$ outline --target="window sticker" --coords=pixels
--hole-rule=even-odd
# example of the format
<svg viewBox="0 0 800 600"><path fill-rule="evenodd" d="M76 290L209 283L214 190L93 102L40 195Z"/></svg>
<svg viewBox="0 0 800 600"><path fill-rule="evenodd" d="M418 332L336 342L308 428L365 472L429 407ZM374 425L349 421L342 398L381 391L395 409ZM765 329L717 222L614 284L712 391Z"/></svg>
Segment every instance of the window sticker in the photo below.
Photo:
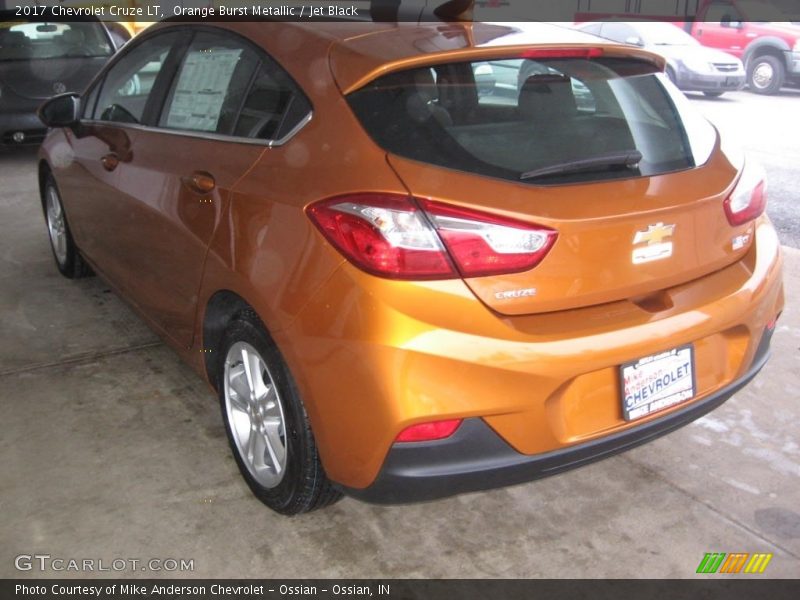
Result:
<svg viewBox="0 0 800 600"><path fill-rule="evenodd" d="M236 66L242 53L242 49L209 48L190 52L186 57L173 97L166 123L167 127L212 132L217 130L223 103Z"/></svg>

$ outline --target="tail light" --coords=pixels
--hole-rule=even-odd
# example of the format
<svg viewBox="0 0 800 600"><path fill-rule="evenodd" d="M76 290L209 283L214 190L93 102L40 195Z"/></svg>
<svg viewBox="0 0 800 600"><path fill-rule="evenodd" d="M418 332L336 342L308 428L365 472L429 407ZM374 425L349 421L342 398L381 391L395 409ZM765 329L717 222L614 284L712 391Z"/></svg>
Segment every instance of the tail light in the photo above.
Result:
<svg viewBox="0 0 800 600"><path fill-rule="evenodd" d="M388 278L408 280L487 276L525 271L537 265L549 251L557 236L555 231L544 227L445 204L392 194L365 193L326 200L310 206L307 213L324 235L350 262L369 273Z"/></svg>
<svg viewBox="0 0 800 600"><path fill-rule="evenodd" d="M529 270L541 262L552 246L557 236L554 230L497 216L429 201L422 201L422 204L464 277L473 277L504 274Z"/></svg>
<svg viewBox="0 0 800 600"><path fill-rule="evenodd" d="M361 194L335 198L311 206L307 212L329 241L351 262L366 271L384 277L402 279L452 278L456 276L453 266L440 240L422 212L409 197L378 194Z"/></svg>
<svg viewBox="0 0 800 600"><path fill-rule="evenodd" d="M775 330L778 321L782 313L778 313L772 320L767 323L766 329L771 332Z"/></svg>
<svg viewBox="0 0 800 600"><path fill-rule="evenodd" d="M765 212L767 201L767 191L766 176L762 167L753 165L747 165L744 170L733 192L724 202L724 207L729 223L734 226L743 225L755 219Z"/></svg>
<svg viewBox="0 0 800 600"><path fill-rule="evenodd" d="M403 430L396 438L395 442L418 442L440 440L451 436L458 428L462 424L462 419L453 419L419 424L411 426Z"/></svg>

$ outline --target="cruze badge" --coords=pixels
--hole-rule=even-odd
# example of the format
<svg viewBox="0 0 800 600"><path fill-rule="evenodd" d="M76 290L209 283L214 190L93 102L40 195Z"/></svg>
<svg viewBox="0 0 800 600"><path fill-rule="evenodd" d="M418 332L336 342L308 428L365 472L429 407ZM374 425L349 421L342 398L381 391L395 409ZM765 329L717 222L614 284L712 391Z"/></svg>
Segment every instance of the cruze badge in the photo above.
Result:
<svg viewBox="0 0 800 600"><path fill-rule="evenodd" d="M673 235L676 226L674 224L666 225L662 222L649 226L645 231L637 231L633 240L633 245L637 245L646 243L646 246L638 247L633 250L632 257L633 264L641 264L671 257L673 253L673 242L665 240Z"/></svg>
<svg viewBox="0 0 800 600"><path fill-rule="evenodd" d="M522 298L532 297L536 296L537 292L537 288L527 288L529 289L524 289L504 291L495 293L495 298L499 300L506 300Z"/></svg>

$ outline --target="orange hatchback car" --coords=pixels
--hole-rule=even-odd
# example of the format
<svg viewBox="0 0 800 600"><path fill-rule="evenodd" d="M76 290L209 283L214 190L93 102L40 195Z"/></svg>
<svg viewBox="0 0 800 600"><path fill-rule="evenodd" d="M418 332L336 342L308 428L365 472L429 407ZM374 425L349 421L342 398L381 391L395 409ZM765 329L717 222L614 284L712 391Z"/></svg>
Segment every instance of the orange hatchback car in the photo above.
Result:
<svg viewBox="0 0 800 600"><path fill-rule="evenodd" d="M299 513L332 503L344 493L369 501L390 503L423 500L533 480L625 450L686 424L718 406L755 376L768 358L770 338L783 305L780 244L767 216L765 175L727 145L664 75L662 57L545 24L518 28L483 24L262 23L174 24L157 24L124 47L82 95L57 96L39 110L51 129L40 153L41 198L57 267L67 278L98 272L217 390L233 455L256 497L281 514Z"/></svg>

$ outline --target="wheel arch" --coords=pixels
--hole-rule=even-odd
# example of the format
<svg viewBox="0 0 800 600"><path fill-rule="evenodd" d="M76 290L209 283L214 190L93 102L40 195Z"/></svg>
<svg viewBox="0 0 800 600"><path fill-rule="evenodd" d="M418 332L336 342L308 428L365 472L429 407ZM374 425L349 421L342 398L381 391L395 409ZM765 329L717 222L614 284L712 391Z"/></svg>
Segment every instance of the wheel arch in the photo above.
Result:
<svg viewBox="0 0 800 600"><path fill-rule="evenodd" d="M202 346L205 373L208 380L214 388L218 390L217 371L219 352L219 347L225 332L231 322L239 315L248 312L258 317L258 314L250 303L234 291L225 289L217 291L211 295L205 306L202 323Z"/></svg>
<svg viewBox="0 0 800 600"><path fill-rule="evenodd" d="M46 178L52 174L52 170L50 166L46 160L40 158L38 165L38 174L37 174L39 186L39 194L43 209L44 209L45 197L44 191Z"/></svg>
<svg viewBox="0 0 800 600"><path fill-rule="evenodd" d="M788 44L780 38L767 36L758 39L749 44L746 49L742 60L747 68L751 62L754 58L766 55L772 55L785 63L785 52L791 49Z"/></svg>

